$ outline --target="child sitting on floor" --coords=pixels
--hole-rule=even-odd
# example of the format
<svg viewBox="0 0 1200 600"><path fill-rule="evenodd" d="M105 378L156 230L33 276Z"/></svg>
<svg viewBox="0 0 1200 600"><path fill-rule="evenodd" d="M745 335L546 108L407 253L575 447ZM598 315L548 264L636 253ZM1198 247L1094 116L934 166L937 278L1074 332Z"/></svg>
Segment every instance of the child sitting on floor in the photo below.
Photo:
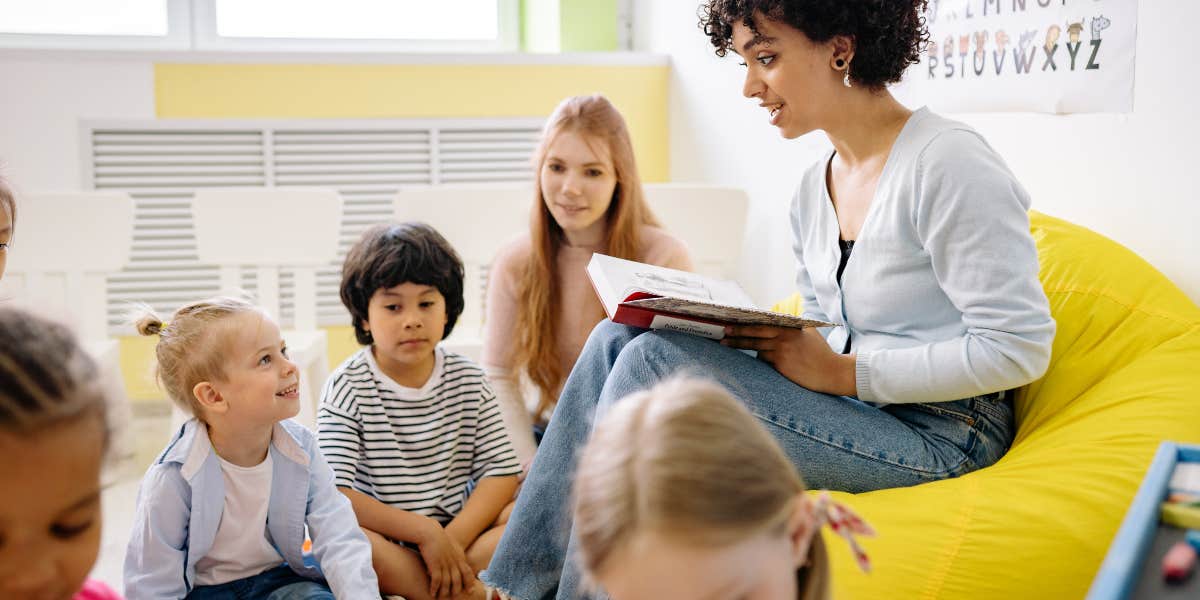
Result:
<svg viewBox="0 0 1200 600"><path fill-rule="evenodd" d="M290 362L276 322L255 306L235 298L216 298L181 307L167 324L148 311L137 323L141 335L157 335L158 378L175 404L192 415L147 471L141 487L125 564L125 585L128 598L169 598L210 599L234 597L305 599L372 598L378 594L368 542L356 525L351 505L334 487L333 475L309 430L289 420L298 413L299 370ZM302 552L307 527L316 564L309 564Z"/></svg>
<svg viewBox="0 0 1200 600"><path fill-rule="evenodd" d="M374 563L383 592L417 600L441 596L485 598L492 594L475 576L489 562L507 520L520 469L492 391L481 368L468 359L437 346L450 333L463 309L463 264L445 239L428 225L407 222L370 228L349 252L343 266L341 299L351 314L357 340L365 347L337 368L326 384L318 415L320 445L337 475L337 484L352 503L359 522L372 544Z"/></svg>
<svg viewBox="0 0 1200 600"><path fill-rule="evenodd" d="M95 363L65 327L13 308L0 308L0 457L0 479L6 483L0 498L0 598L19 600L30 598L73 598L77 600L119 600L119 596L101 582L85 579L97 559L101 536L101 469L109 437L105 412L106 402ZM4 214L3 188L0 181L0 215ZM6 241L0 221L0 245ZM3 251L0 247L0 271L3 266Z"/></svg>

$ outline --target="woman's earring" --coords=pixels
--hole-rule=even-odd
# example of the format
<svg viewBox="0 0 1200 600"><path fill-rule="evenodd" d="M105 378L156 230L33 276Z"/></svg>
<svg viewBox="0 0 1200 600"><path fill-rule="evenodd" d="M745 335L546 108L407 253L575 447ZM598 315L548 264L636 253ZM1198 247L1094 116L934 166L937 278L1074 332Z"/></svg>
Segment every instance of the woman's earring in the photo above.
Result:
<svg viewBox="0 0 1200 600"><path fill-rule="evenodd" d="M840 70L843 69L845 70L843 81L844 86L848 88L852 87L848 62L843 58L839 58L835 60L835 67Z"/></svg>

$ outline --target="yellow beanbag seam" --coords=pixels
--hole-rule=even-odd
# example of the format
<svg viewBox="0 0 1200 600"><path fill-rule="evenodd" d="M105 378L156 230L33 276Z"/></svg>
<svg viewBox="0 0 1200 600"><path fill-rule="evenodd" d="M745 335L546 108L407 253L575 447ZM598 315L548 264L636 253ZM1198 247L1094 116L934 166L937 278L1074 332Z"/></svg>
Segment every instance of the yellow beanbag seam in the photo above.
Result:
<svg viewBox="0 0 1200 600"><path fill-rule="evenodd" d="M961 509L955 522L954 527L957 533L944 548L942 554L926 582L926 587L920 597L933 600L939 598L944 584L951 567L957 558L962 545L967 535L967 528L973 520L974 513L977 507L979 488L976 477L965 476L958 479L966 489L963 492L963 501L960 505Z"/></svg>
<svg viewBox="0 0 1200 600"><path fill-rule="evenodd" d="M1133 312L1137 312L1149 316L1162 318L1179 325L1192 326L1200 324L1200 320L1194 319L1182 319L1176 314L1146 308L1144 305L1134 304L1126 300L1115 297L1108 293L1094 290L1074 287L1045 288L1046 296L1055 295L1079 294L1108 300Z"/></svg>

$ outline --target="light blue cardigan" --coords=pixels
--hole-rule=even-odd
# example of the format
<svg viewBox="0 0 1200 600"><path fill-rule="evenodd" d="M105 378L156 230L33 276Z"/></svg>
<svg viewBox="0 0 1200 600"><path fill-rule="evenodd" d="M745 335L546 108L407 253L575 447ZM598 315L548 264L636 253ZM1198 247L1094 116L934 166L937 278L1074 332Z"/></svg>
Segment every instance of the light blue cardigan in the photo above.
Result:
<svg viewBox="0 0 1200 600"><path fill-rule="evenodd" d="M805 316L845 325L826 331L829 346L841 353L848 333L855 353L858 398L877 403L933 402L960 399L1022 386L1041 376L1047 369L1055 327L1038 275L1038 257L1029 227L1030 198L1000 157L972 128L921 109L914 112L893 145L839 286L835 275L840 261L840 229L826 183L826 171L833 152L806 172L793 200L791 215L795 254L799 262L798 286L804 300Z"/></svg>
<svg viewBox="0 0 1200 600"><path fill-rule="evenodd" d="M124 564L125 597L129 600L183 598L193 590L196 563L210 551L224 507L224 478L205 426L193 419L184 424L146 474L139 491L133 529ZM349 500L334 486L333 473L321 455L312 432L297 423L287 420L276 424L269 452L273 460L272 483L267 522L270 537L285 562L299 575L312 579L326 579L337 598L379 598L379 588L372 565L370 544L359 527ZM319 567L305 566L302 553L306 524L313 541L313 553Z"/></svg>

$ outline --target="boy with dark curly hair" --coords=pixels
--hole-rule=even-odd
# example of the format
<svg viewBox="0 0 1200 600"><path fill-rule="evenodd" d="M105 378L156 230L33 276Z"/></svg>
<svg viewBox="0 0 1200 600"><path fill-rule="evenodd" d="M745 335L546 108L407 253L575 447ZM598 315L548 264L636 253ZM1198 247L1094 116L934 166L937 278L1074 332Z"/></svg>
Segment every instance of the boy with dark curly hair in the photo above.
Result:
<svg viewBox="0 0 1200 600"><path fill-rule="evenodd" d="M342 268L341 299L351 315L356 338L365 347L340 365L325 384L318 419L320 447L335 472L337 486L351 501L360 524L372 543L373 561L382 592L415 600L436 597L486 598L491 592L476 579L476 572L486 566L503 530L520 469L493 393L481 369L470 360L437 346L452 330L464 307L462 262L447 241L427 224L381 224L366 231L348 254Z"/></svg>

